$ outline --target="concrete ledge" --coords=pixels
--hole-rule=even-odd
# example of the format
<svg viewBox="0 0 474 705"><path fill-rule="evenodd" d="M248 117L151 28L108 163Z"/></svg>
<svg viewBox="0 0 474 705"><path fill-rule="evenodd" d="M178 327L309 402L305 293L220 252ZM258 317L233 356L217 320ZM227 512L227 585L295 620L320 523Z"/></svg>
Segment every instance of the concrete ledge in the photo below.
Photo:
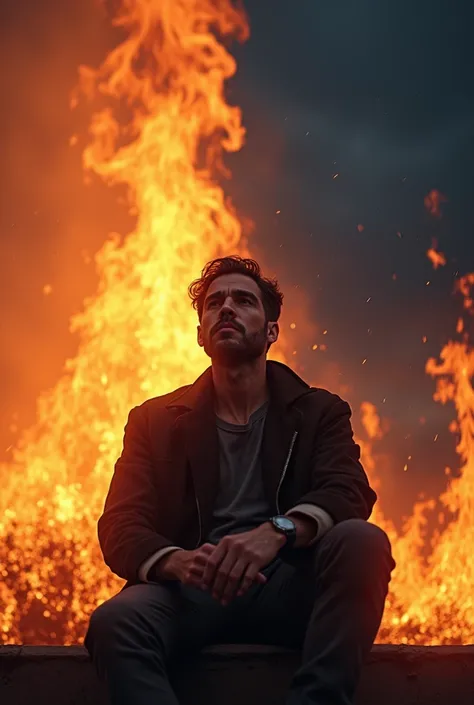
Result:
<svg viewBox="0 0 474 705"><path fill-rule="evenodd" d="M416 647L381 645L375 646L364 671L357 698L357 705L474 705L474 646ZM286 691L300 658L299 653L278 647L239 644L214 646L203 651L192 664L179 666L171 677L181 705L284 705ZM87 653L83 647L0 646L0 701L2 705L107 705L107 699L103 686L98 681Z"/></svg>

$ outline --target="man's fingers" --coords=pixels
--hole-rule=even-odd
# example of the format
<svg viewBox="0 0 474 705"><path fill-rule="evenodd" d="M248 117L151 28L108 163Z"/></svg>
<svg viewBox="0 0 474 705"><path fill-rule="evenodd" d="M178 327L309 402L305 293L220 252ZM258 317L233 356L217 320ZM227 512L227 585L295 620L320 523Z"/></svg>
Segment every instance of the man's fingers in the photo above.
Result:
<svg viewBox="0 0 474 705"><path fill-rule="evenodd" d="M202 571L200 586L203 590L211 590L213 598L227 604L236 594L241 595L248 590L253 582L262 584L268 581L265 575L258 570L258 565L249 564L249 559L238 555L242 553L238 544L224 538L217 546L208 543L201 546L196 553L195 565Z"/></svg>
<svg viewBox="0 0 474 705"><path fill-rule="evenodd" d="M244 594L257 579L261 582L261 578L258 578L258 576L262 575L258 570L258 566L254 564L250 563L247 568L241 582L237 595L240 596ZM265 576L263 576L265 579L266 582Z"/></svg>
<svg viewBox="0 0 474 705"><path fill-rule="evenodd" d="M259 572L258 572L254 579L253 583L254 582L258 584L263 584L267 582L267 578L263 573ZM240 597L244 595L247 590L251 587L251 582L247 587L243 585L243 583L242 582L237 592L237 597Z"/></svg>
<svg viewBox="0 0 474 705"><path fill-rule="evenodd" d="M211 543L206 543L201 546L198 550L203 552L207 554L208 555L212 553L216 548L216 545L215 545Z"/></svg>
<svg viewBox="0 0 474 705"><path fill-rule="evenodd" d="M201 586L201 575L193 572L188 572L185 582L185 584L198 588Z"/></svg>
<svg viewBox="0 0 474 705"><path fill-rule="evenodd" d="M235 597L237 589L243 576L246 571L248 563L246 559L242 558L236 561L227 578L223 585L220 595L217 595L216 599L220 599L223 605L227 604Z"/></svg>
<svg viewBox="0 0 474 705"><path fill-rule="evenodd" d="M220 543L214 550L207 560L202 581L204 589L213 585L217 569L218 569L227 552L227 548L225 544Z"/></svg>
<svg viewBox="0 0 474 705"><path fill-rule="evenodd" d="M229 576L234 574L236 565L238 562L234 552L231 549L226 555L224 559L219 566L216 571L213 583L212 584L212 595L214 599L221 600L223 596L226 586L229 580L235 580Z"/></svg>
<svg viewBox="0 0 474 705"><path fill-rule="evenodd" d="M199 579L199 583L201 583L203 575L204 570L204 566L202 565L196 564L194 561L189 567L189 572L193 577L197 577Z"/></svg>
<svg viewBox="0 0 474 705"><path fill-rule="evenodd" d="M203 544L200 548L196 550L195 555L195 560L197 564L203 565L207 564L208 558L213 553L216 548L216 546L212 544Z"/></svg>

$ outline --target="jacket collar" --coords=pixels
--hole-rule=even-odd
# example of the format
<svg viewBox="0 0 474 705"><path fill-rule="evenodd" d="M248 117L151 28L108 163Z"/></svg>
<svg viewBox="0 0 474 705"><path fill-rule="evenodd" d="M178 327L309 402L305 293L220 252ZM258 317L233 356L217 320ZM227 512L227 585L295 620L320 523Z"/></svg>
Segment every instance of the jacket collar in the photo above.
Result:
<svg viewBox="0 0 474 705"><path fill-rule="evenodd" d="M310 386L285 364L270 359L267 363L267 378L271 402L284 409L290 406L300 397L310 390ZM194 383L187 387L167 404L167 408L182 407L192 410L198 410L208 405L213 400L213 387L211 366L198 377Z"/></svg>

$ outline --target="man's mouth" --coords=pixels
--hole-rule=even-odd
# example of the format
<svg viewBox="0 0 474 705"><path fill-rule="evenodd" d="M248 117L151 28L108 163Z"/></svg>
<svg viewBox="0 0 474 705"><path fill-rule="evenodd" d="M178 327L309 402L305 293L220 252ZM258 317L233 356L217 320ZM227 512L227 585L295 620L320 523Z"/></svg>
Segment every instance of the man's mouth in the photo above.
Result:
<svg viewBox="0 0 474 705"><path fill-rule="evenodd" d="M238 330L238 328L234 325L231 323L230 323L226 322L228 323L223 323L219 325L216 329L216 333L217 332L224 330Z"/></svg>

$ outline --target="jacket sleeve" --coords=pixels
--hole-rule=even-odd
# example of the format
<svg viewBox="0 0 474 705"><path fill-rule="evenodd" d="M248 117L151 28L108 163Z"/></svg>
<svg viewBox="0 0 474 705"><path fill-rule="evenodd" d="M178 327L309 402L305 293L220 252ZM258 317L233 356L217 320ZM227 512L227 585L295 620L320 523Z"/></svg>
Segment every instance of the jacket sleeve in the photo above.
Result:
<svg viewBox="0 0 474 705"><path fill-rule="evenodd" d="M306 545L311 546L319 540L327 531L333 527L334 522L331 516L324 510L320 507L310 503L294 505L287 513L286 511L286 516L301 515L313 519L317 525L317 532L311 541Z"/></svg>
<svg viewBox="0 0 474 705"><path fill-rule="evenodd" d="M103 513L98 522L98 531L99 543L106 563L114 573L128 581L136 582L140 579L139 574L140 565L159 550L173 545L173 542L158 534L156 528L156 516L158 505L157 489L153 477L153 468L148 437L146 411L141 407L136 407L130 411L125 429L122 453L115 465L114 472L106 499Z"/></svg>
<svg viewBox="0 0 474 705"><path fill-rule="evenodd" d="M173 552L179 550L183 550L182 548L175 546L168 546L152 554L139 568L138 575L141 582L157 582L152 574L152 570L158 563L161 559Z"/></svg>
<svg viewBox="0 0 474 705"><path fill-rule="evenodd" d="M370 485L366 474L360 462L360 446L354 442L351 420L351 410L349 404L335 395L331 395L331 400L322 416L316 432L311 460L312 480L311 490L298 500L298 504L311 503L323 509L336 523L353 518L369 519L377 497Z"/></svg>

